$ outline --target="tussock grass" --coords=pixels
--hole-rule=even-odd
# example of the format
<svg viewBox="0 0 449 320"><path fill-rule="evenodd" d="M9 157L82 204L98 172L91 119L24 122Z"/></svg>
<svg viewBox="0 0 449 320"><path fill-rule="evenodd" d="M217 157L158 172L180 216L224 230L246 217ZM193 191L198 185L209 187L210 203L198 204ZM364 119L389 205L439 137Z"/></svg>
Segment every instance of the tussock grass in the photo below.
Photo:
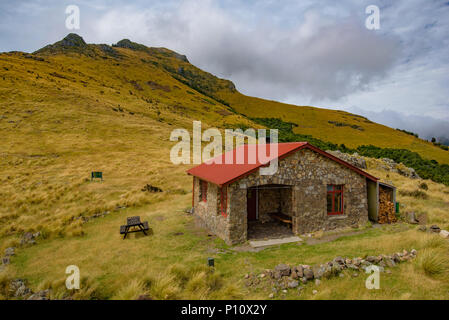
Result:
<svg viewBox="0 0 449 320"><path fill-rule="evenodd" d="M427 248L421 251L415 262L416 268L421 271L426 275L432 277L444 277L445 280L449 279L449 258L447 252L448 248L442 249L431 248Z"/></svg>

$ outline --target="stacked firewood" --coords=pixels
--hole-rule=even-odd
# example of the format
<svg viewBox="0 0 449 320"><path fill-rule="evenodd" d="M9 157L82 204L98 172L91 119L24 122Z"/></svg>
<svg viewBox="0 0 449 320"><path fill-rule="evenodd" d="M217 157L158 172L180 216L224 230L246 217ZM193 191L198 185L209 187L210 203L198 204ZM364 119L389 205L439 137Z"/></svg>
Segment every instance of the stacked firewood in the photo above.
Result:
<svg viewBox="0 0 449 320"><path fill-rule="evenodd" d="M389 223L393 223L397 221L394 204L391 200L391 196L388 192L381 188L379 191L379 209L378 222L381 224Z"/></svg>

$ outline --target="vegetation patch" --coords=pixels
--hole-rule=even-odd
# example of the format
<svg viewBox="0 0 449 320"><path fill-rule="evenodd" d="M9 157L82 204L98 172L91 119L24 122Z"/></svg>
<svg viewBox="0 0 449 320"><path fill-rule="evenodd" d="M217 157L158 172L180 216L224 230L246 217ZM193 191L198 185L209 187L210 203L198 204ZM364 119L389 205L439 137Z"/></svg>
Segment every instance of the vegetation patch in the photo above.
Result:
<svg viewBox="0 0 449 320"><path fill-rule="evenodd" d="M350 124L345 123L336 121L333 121L329 120L328 123L332 124L337 127L350 127L357 130L364 131L364 128L360 126L353 124L352 125Z"/></svg>
<svg viewBox="0 0 449 320"><path fill-rule="evenodd" d="M424 192L420 190L409 191L405 190L399 190L399 194L403 196L407 196L420 199L428 199L428 195Z"/></svg>

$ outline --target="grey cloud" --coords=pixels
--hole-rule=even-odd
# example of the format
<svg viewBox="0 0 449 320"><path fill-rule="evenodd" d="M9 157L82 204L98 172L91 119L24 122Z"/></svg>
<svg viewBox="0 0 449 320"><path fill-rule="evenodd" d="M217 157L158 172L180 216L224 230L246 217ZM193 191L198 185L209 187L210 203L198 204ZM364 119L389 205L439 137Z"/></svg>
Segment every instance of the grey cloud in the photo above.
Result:
<svg viewBox="0 0 449 320"><path fill-rule="evenodd" d="M374 3L370 0L342 0L337 2L328 0L287 0L280 2L268 0L248 1L230 0L224 1L196 0L174 1L77 0L81 10L81 28L79 32L87 42L114 43L125 37L150 46L163 46L187 55L192 63L219 76L231 79L243 93L302 105L306 104L325 107L338 106L344 109L354 106L370 111L380 111L379 106L409 115L424 113L429 116L449 119L449 20L445 18L449 12L447 1L410 0L378 1L381 11L381 30L369 31L364 27L365 7ZM64 7L74 1L64 0L24 0L20 2L0 2L0 50L16 50L33 51L49 43L57 41L69 32L64 25ZM401 126L399 121L392 126Z"/></svg>
<svg viewBox="0 0 449 320"><path fill-rule="evenodd" d="M433 137L449 139L449 121L439 120L428 116L412 115L408 115L392 110L383 110L379 112L367 111L360 108L354 107L349 110L354 113L366 116L371 120L395 128L404 129L418 134L422 138L429 140Z"/></svg>
<svg viewBox="0 0 449 320"><path fill-rule="evenodd" d="M361 90L373 81L386 75L400 53L399 39L367 30L364 25L364 21L354 16L338 19L320 14L318 10L310 10L299 16L295 24L284 28L267 20L248 25L208 1L186 1L173 11L159 15L152 11L136 11L131 7L124 10L108 12L100 18L96 26L103 38L121 34L125 35L132 34L152 45L160 44L187 54L192 62L205 69L220 76L231 78L244 93L275 99L285 99L293 93L302 95L312 100L331 99L338 99L356 91ZM113 22L120 19L121 23L115 26Z"/></svg>

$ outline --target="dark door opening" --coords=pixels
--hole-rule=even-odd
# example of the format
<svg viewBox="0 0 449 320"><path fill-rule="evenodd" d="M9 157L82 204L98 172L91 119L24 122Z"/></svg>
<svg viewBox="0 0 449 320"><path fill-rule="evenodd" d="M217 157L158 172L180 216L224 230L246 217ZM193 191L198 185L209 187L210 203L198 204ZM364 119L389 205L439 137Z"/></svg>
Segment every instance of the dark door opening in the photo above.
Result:
<svg viewBox="0 0 449 320"><path fill-rule="evenodd" d="M247 189L247 217L248 221L247 230L247 239L253 240L262 239L271 239L288 237L293 235L292 228L293 196L292 187L288 185L281 185L272 184L268 185L262 185L251 187Z"/></svg>
<svg viewBox="0 0 449 320"><path fill-rule="evenodd" d="M247 192L247 213L248 221L253 221L257 220L257 190L255 189L248 189Z"/></svg>

